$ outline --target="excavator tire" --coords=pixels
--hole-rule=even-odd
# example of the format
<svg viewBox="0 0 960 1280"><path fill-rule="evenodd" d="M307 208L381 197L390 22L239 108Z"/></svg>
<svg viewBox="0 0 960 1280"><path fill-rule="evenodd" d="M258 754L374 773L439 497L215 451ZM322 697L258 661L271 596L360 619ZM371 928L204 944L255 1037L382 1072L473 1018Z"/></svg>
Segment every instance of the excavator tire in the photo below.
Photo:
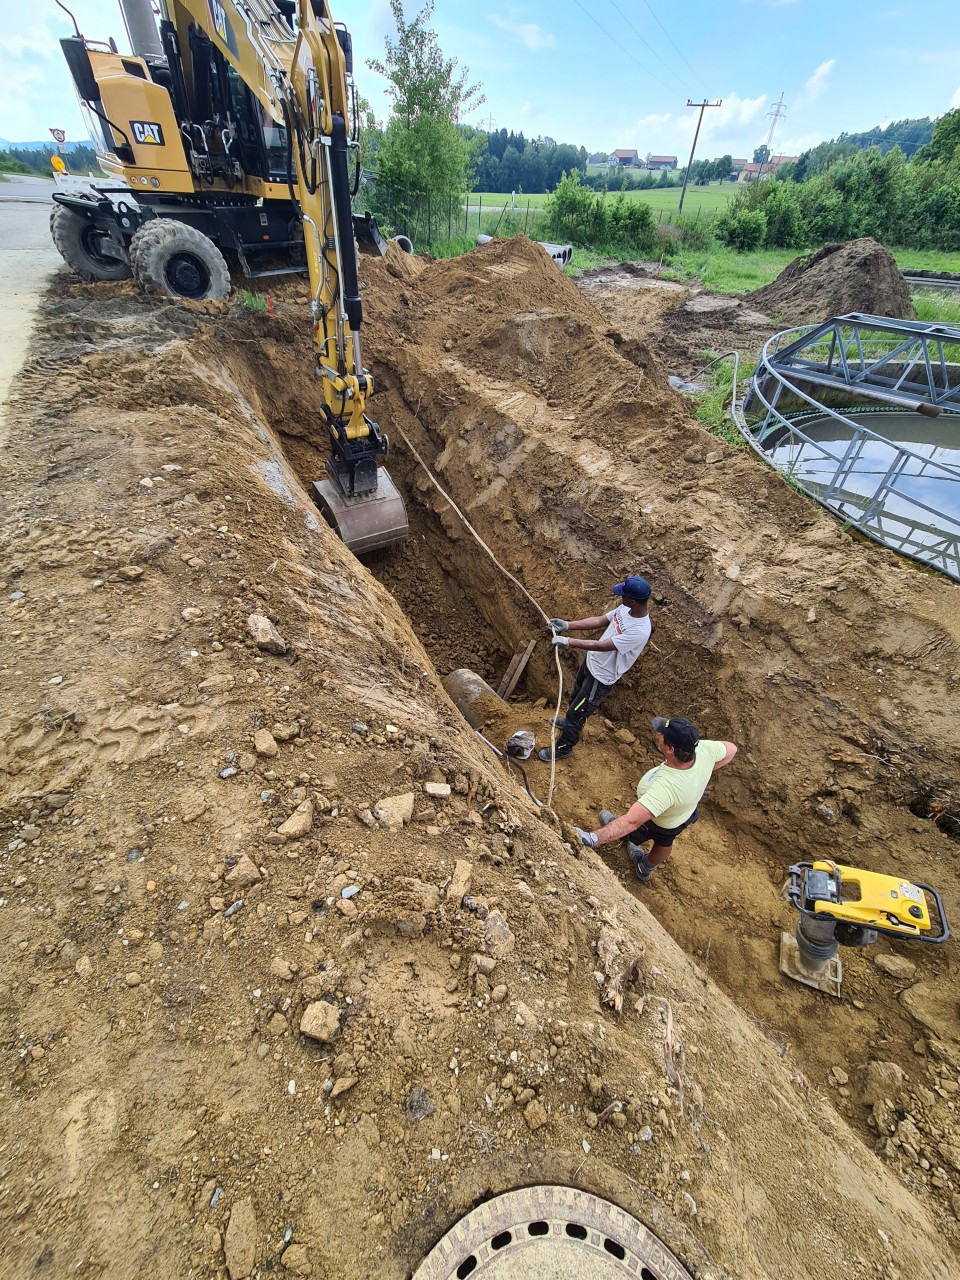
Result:
<svg viewBox="0 0 960 1280"><path fill-rule="evenodd" d="M91 221L63 205L54 202L50 217L50 231L55 246L67 264L84 281L122 280L130 277L132 273L129 264L100 252L99 243L102 235Z"/></svg>
<svg viewBox="0 0 960 1280"><path fill-rule="evenodd" d="M230 276L226 261L218 248L209 238L192 226L172 219L156 218L149 221L134 234L129 248L134 275L145 292L193 300L224 300L229 297L231 287Z"/></svg>

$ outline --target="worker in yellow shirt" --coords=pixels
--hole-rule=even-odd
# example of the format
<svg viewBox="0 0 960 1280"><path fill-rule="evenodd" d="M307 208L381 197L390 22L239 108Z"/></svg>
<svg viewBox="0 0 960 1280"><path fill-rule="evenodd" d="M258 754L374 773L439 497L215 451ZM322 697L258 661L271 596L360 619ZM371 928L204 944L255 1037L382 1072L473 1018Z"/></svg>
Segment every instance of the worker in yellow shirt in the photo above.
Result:
<svg viewBox="0 0 960 1280"><path fill-rule="evenodd" d="M698 805L714 771L727 765L737 753L737 745L723 740L703 740L693 723L683 717L656 718L652 722L656 743L665 760L643 775L637 789L638 801L619 819L605 809L600 812L601 827L593 833L576 829L584 845L595 848L622 839L626 840L628 853L638 878L643 883L649 883L654 869L669 858L676 835L698 820ZM643 843L653 840L649 853L644 852Z"/></svg>

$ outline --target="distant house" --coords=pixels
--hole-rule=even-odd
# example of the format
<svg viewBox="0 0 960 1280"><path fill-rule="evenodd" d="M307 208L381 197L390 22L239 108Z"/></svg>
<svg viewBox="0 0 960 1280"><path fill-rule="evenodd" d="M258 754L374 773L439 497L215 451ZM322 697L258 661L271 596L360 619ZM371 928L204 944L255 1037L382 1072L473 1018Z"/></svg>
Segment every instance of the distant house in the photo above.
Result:
<svg viewBox="0 0 960 1280"><path fill-rule="evenodd" d="M646 160L646 168L651 171L672 170L676 170L678 161L676 156L665 156L649 155Z"/></svg>
<svg viewBox="0 0 960 1280"><path fill-rule="evenodd" d="M631 168L635 168L639 166L639 158L637 150L631 150L617 149L612 153L611 160L611 164L618 167Z"/></svg>
<svg viewBox="0 0 960 1280"><path fill-rule="evenodd" d="M799 157L795 156L775 155L761 165L754 163L745 164L738 174L738 182L747 182L763 180L775 174L781 165L788 163L796 163Z"/></svg>
<svg viewBox="0 0 960 1280"><path fill-rule="evenodd" d="M738 174L742 169L746 167L749 162L746 158L734 158L732 161L732 170Z"/></svg>

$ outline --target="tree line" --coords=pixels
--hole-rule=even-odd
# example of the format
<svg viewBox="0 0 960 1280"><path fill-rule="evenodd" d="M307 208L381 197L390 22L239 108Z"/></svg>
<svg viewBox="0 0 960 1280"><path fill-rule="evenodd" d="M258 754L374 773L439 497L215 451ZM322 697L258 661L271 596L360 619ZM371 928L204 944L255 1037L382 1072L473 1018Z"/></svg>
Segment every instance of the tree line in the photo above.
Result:
<svg viewBox="0 0 960 1280"><path fill-rule="evenodd" d="M362 164L376 175L361 197L388 225L421 220L424 202L428 228L445 206L447 223L468 190L552 192L548 215L553 234L578 244L643 250L665 234L661 227L655 236L649 208L622 196L632 186L675 184L684 172L657 175L620 169L587 175L587 153L580 147L502 129L485 131L467 126L462 117L484 103L481 84L470 83L468 70L443 54L430 23L435 7L431 0L408 22L401 0L390 0L397 36L386 39L384 56L367 64L386 78L393 111L382 129L369 115ZM743 185L709 229L679 227L679 234L713 237L740 250L768 247L802 248L868 235L894 246L960 250L960 108L936 120L902 120L864 134L844 135L811 149L767 179ZM733 172L732 158L726 155L694 165L693 182L722 180ZM757 148L755 163L770 159L765 148Z"/></svg>
<svg viewBox="0 0 960 1280"><path fill-rule="evenodd" d="M57 152L53 144L39 148L9 147L0 151L0 173L52 177L50 158ZM85 144L75 144L62 156L70 172L80 174L100 174L96 155L93 149Z"/></svg>
<svg viewBox="0 0 960 1280"><path fill-rule="evenodd" d="M794 166L783 166L773 178L740 188L726 211L716 219L716 237L735 248L745 250L767 247L801 248L869 236L891 246L960 251L960 108L939 118L931 127L929 141L907 158L898 145L884 153L879 145L849 153L841 151L820 168L820 158L807 151Z"/></svg>

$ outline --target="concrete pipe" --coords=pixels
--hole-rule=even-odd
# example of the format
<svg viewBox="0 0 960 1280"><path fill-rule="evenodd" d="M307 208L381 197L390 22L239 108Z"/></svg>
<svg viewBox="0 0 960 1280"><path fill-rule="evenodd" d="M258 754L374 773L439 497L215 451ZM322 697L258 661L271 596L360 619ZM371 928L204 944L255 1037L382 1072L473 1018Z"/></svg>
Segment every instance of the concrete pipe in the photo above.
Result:
<svg viewBox="0 0 960 1280"><path fill-rule="evenodd" d="M413 254L414 248L412 240L407 235L399 234L393 237L394 241L403 252L409 254Z"/></svg>
<svg viewBox="0 0 960 1280"><path fill-rule="evenodd" d="M489 698L500 701L494 690L478 675L468 669L457 669L442 679L443 686L450 698L472 728L477 729L483 726L486 718L480 707L476 705L480 699Z"/></svg>
<svg viewBox="0 0 960 1280"><path fill-rule="evenodd" d="M567 266L572 259L573 249L571 245L559 245L546 242L536 242L548 253L556 264L560 267ZM478 234L476 238L477 246L490 242L494 237L484 234Z"/></svg>

